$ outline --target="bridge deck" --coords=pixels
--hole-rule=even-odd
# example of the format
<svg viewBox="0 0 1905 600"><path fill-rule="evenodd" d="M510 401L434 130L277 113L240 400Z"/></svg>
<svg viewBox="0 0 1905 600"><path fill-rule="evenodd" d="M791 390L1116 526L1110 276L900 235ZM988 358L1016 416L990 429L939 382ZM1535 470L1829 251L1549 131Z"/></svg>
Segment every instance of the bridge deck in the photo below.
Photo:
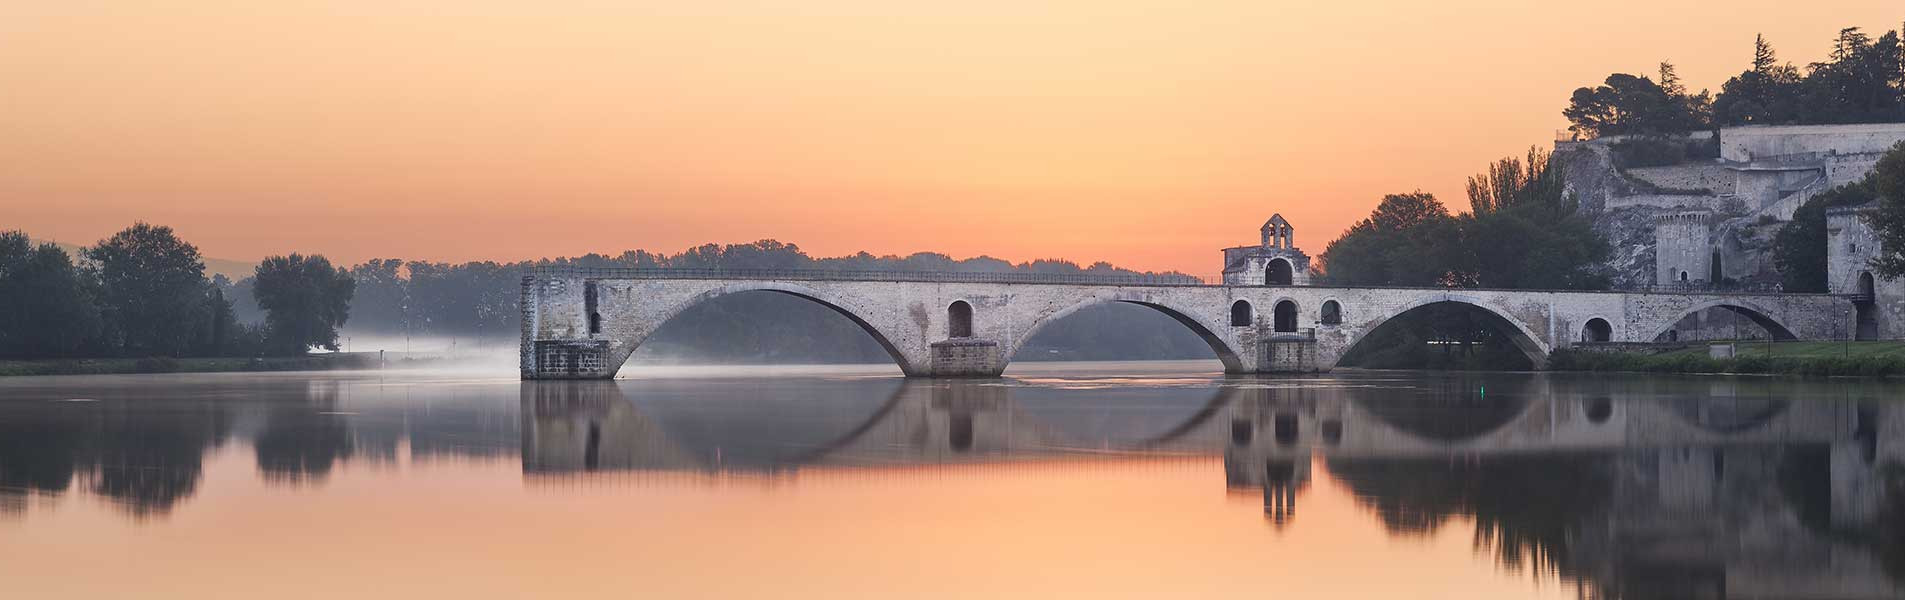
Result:
<svg viewBox="0 0 1905 600"><path fill-rule="evenodd" d="M788 281L899 282L1017 284L1047 284L1081 286L1140 287L1298 287L1323 290L1391 290L1437 292L1505 292L1631 295L1636 294L1722 294L1740 296L1840 297L1856 299L1857 294L1789 293L1767 288L1731 288L1707 286L1649 286L1638 288L1601 290L1541 288L1441 287L1373 285L1333 285L1275 286L1226 284L1219 279L1175 272L1128 275L1084 273L965 272L921 271L769 269L626 268L614 267L552 267L527 268L525 275L541 277L565 277L597 279Z"/></svg>

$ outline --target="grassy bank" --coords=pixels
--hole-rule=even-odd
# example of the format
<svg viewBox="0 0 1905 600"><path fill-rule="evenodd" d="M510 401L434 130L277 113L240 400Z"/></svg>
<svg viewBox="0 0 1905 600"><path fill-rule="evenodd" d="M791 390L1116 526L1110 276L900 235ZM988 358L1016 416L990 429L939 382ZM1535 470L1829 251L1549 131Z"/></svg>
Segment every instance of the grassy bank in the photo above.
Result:
<svg viewBox="0 0 1905 600"><path fill-rule="evenodd" d="M380 359L376 353L336 353L291 357L171 358L167 357L6 361L0 361L0 376L156 373L175 373L293 371L379 368Z"/></svg>
<svg viewBox="0 0 1905 600"><path fill-rule="evenodd" d="M1736 344L1736 357L1728 359L1709 358L1707 344L1697 344L1689 348L1658 354L1579 352L1565 350L1557 351L1550 357L1550 369L1565 371L1620 371L1674 373L1716 373L1842 376L1905 376L1905 341L1875 341L1871 342L1740 342Z"/></svg>

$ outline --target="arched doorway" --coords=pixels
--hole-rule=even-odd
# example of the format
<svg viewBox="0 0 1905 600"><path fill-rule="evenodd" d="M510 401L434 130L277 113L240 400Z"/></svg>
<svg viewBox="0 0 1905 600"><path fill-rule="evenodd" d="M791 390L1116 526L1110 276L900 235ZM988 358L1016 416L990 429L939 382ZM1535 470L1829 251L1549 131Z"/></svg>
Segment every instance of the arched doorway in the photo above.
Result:
<svg viewBox="0 0 1905 600"><path fill-rule="evenodd" d="M1287 259L1277 258L1269 262L1266 269L1266 285L1293 285L1293 267Z"/></svg>
<svg viewBox="0 0 1905 600"><path fill-rule="evenodd" d="M1869 272L1862 272L1859 276L1855 291L1857 295L1854 300L1855 320L1855 340L1875 340L1879 338L1877 317L1875 277Z"/></svg>
<svg viewBox="0 0 1905 600"><path fill-rule="evenodd" d="M1610 341L1612 332L1611 324L1603 318L1592 318L1586 322L1581 333L1581 341L1591 343Z"/></svg>
<svg viewBox="0 0 1905 600"><path fill-rule="evenodd" d="M972 322L972 306L964 300L958 300L951 303L948 308L949 337L958 338L972 337L973 333Z"/></svg>
<svg viewBox="0 0 1905 600"><path fill-rule="evenodd" d="M1234 302L1231 308L1230 321L1230 325L1234 327L1242 327L1251 325L1254 319L1252 308L1249 302L1244 300L1239 300Z"/></svg>
<svg viewBox="0 0 1905 600"><path fill-rule="evenodd" d="M1335 300L1328 300L1322 305L1321 312L1321 322L1325 325L1337 325L1341 324L1343 319L1341 306L1339 302Z"/></svg>
<svg viewBox="0 0 1905 600"><path fill-rule="evenodd" d="M1290 300L1281 300L1275 306L1273 316L1273 331L1280 333L1293 333L1297 331L1297 316L1298 308L1295 302Z"/></svg>

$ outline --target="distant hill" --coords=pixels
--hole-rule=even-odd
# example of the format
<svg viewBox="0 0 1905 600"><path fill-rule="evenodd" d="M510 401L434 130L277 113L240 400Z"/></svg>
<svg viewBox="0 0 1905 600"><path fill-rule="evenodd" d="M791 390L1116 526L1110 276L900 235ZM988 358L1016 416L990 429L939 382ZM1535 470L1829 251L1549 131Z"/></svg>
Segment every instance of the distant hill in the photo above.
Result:
<svg viewBox="0 0 1905 600"><path fill-rule="evenodd" d="M222 274L235 282L254 275L256 262L205 257L206 274L208 278L216 274ZM79 259L83 246L67 243L53 242L75 259ZM47 240L31 240L35 244L43 243Z"/></svg>

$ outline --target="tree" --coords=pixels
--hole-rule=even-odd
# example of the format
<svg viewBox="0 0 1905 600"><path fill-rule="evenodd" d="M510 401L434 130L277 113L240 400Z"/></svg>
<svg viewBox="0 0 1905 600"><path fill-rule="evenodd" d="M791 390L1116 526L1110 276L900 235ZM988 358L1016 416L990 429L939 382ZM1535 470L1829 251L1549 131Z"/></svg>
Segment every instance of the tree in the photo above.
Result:
<svg viewBox="0 0 1905 600"><path fill-rule="evenodd" d="M1531 147L1524 160L1509 156L1490 166L1487 172L1470 178L1468 186L1472 212L1462 217L1459 224L1466 256L1465 279L1475 285L1497 288L1572 289L1601 289L1609 283L1602 266L1611 249L1578 209L1578 200L1564 190L1564 173L1547 152Z"/></svg>
<svg viewBox="0 0 1905 600"><path fill-rule="evenodd" d="M1713 103L1715 122L1725 125L1890 122L1905 121L1905 45L1898 32L1888 32L1875 39L1854 26L1840 31L1826 60L1808 65L1804 73L1790 64L1780 65L1770 45L1761 37L1756 37L1752 68L1728 80Z"/></svg>
<svg viewBox="0 0 1905 600"><path fill-rule="evenodd" d="M352 267L349 272L356 285L350 311L355 328L369 327L387 331L411 331L411 309L407 282L403 276L403 261L399 259L374 259Z"/></svg>
<svg viewBox="0 0 1905 600"><path fill-rule="evenodd" d="M197 247L178 238L171 228L139 222L84 251L100 285L100 304L108 344L123 355L144 356L153 355L184 356L192 350L195 334L204 324L206 291L203 262Z"/></svg>
<svg viewBox="0 0 1905 600"><path fill-rule="evenodd" d="M1826 212L1834 207L1863 205L1876 197L1876 179L1869 176L1863 180L1828 190L1813 197L1795 211L1792 220L1783 226L1775 236L1774 259L1782 278L1782 290L1791 293L1823 293L1828 291L1828 259L1829 255Z"/></svg>
<svg viewBox="0 0 1905 600"><path fill-rule="evenodd" d="M1880 160L1869 177L1872 182L1873 192L1879 201L1878 209L1871 222L1879 239L1882 254L1872 262L1878 272L1887 277L1905 276L1905 142L1901 142L1888 151Z"/></svg>
<svg viewBox="0 0 1905 600"><path fill-rule="evenodd" d="M1453 218L1444 205L1431 194L1416 192L1385 196L1368 218L1356 224L1340 238L1330 243L1320 258L1329 282L1340 285L1404 285L1435 286L1451 284L1461 262L1458 243L1460 236Z"/></svg>
<svg viewBox="0 0 1905 600"><path fill-rule="evenodd" d="M1706 125L1703 115L1706 111L1705 91L1698 97L1688 97L1671 64L1664 62L1660 64L1660 75L1671 80L1662 85L1645 76L1617 73L1609 75L1601 86L1577 88L1571 96L1570 105L1562 113L1572 124L1569 129L1579 134L1595 136L1618 135L1668 135L1683 134Z"/></svg>
<svg viewBox="0 0 1905 600"><path fill-rule="evenodd" d="M314 346L337 351L337 330L347 320L355 283L346 269L335 268L321 255L304 256L294 253L288 256L268 257L256 267L255 294L260 307L267 311L267 344L272 352L289 355L303 354Z"/></svg>
<svg viewBox="0 0 1905 600"><path fill-rule="evenodd" d="M100 329L100 315L84 272L76 268L65 251L52 243L32 247L23 232L0 232L0 356L35 358L71 356L77 354L82 346L94 340Z"/></svg>

